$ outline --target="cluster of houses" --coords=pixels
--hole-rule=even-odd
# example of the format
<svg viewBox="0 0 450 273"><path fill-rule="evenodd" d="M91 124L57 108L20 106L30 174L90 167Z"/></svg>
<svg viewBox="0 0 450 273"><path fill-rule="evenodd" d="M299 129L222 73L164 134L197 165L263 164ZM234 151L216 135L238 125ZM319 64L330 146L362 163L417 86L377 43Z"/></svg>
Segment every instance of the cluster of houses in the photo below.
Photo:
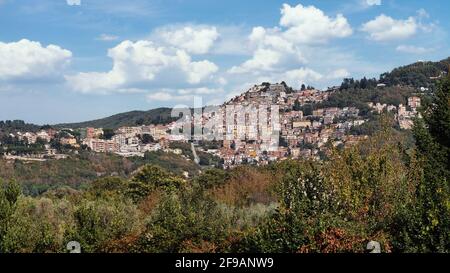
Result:
<svg viewBox="0 0 450 273"><path fill-rule="evenodd" d="M371 102L367 104L375 111L379 113L386 111L395 113L395 117L398 124L401 129L407 130L412 129L414 122L414 117L420 117L418 110L421 106L421 98L414 96L408 98L407 105L400 104L399 106L383 104L377 103L375 104Z"/></svg>
<svg viewBox="0 0 450 273"><path fill-rule="evenodd" d="M131 127L122 127L115 130L113 135L106 139L104 130L100 128L63 129L64 135L53 128L36 132L17 132L14 136L29 143L36 143L39 139L46 143L46 154L57 158L57 153L48 145L56 136L60 144L74 148L87 147L97 153L114 153L125 157L142 156L147 152L162 150L179 154L183 153L179 149L171 150L168 145L172 142L189 142L200 143L213 140L219 143L217 149L200 149L222 158L225 169L244 163L267 164L271 161L293 158L319 159L333 147L353 145L368 138L368 136L350 134L350 129L368 122L360 114L360 109L353 107L337 108L333 107L310 110L307 116L300 108L306 104L315 104L325 101L336 89L331 88L326 91L322 91L311 88L300 90L293 90L284 84L264 84L254 86L246 92L215 108L184 116L178 120L165 125L146 125ZM407 106L397 106L368 102L369 106L375 112L389 111L394 112L400 128L411 129L414 117L418 115L418 109L421 103L419 97L409 97Z"/></svg>
<svg viewBox="0 0 450 273"><path fill-rule="evenodd" d="M52 128L47 129L40 130L37 132L17 132L14 134L10 134L10 137L16 138L19 141L30 144L36 144L38 141L44 144L44 151L40 153L34 153L22 154L18 155L12 152L15 151L4 151L3 154L4 158L8 160L38 161L45 161L49 158L54 159L64 159L68 156L65 154L58 153L57 149L52 148L50 142L58 136L59 131ZM69 134L68 133L67 137L58 138L62 145L70 145L75 148L79 148L77 141L74 137Z"/></svg>
<svg viewBox="0 0 450 273"><path fill-rule="evenodd" d="M93 151L98 152L105 152L114 153L126 157L138 156L143 157L146 152L156 151L162 149L168 149L168 144L171 139L169 133L169 125L150 125L148 126L126 127L121 127L116 130L114 136L107 140L102 138L103 132L95 128L86 128L82 129L81 139L82 143L88 147ZM146 135L151 137L151 141L145 141Z"/></svg>
<svg viewBox="0 0 450 273"><path fill-rule="evenodd" d="M215 136L220 136L223 141L222 148L211 152L222 158L224 167L231 167L245 163L252 163L260 165L265 165L271 161L282 160L288 158L301 158L320 159L321 155L329 151L328 143L335 146L342 145L352 145L368 137L348 135L348 130L354 126L362 125L365 121L359 114L359 109L352 107L338 108L334 107L314 110L310 115L304 115L303 111L296 109L297 106L325 101L334 90L321 91L313 89L298 91L289 90L284 84L255 86L240 96L236 97L219 109L219 114L214 115L208 114L203 116L207 121L203 124L209 124L208 119L214 119L213 125L221 124ZM271 104L276 107L267 107Z"/></svg>

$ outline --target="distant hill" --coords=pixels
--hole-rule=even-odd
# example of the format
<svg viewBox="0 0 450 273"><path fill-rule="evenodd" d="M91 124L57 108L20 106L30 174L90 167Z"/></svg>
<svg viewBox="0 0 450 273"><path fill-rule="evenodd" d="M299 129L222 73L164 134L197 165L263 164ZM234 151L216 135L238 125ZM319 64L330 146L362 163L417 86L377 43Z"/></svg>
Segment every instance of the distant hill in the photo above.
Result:
<svg viewBox="0 0 450 273"><path fill-rule="evenodd" d="M384 73L380 75L379 79L374 78L372 79L363 78L358 80L351 78L344 79L337 92L333 93L326 102L306 107L312 110L317 108L330 107L340 107L353 106L357 107L365 112L369 110L367 104L368 101L396 105L402 104L405 105L408 97L424 93L419 89L422 87L429 89L425 93L431 93L435 90L435 85L441 77L445 77L448 73L450 62L450 58L435 62L418 62L408 65L396 68L389 72Z"/></svg>
<svg viewBox="0 0 450 273"><path fill-rule="evenodd" d="M0 120L0 137L13 133L20 131L24 132L28 131L29 132L36 132L41 129L45 129L49 127L48 125L42 126L33 124L25 123L24 121L20 120L8 120L4 121Z"/></svg>
<svg viewBox="0 0 450 273"><path fill-rule="evenodd" d="M112 116L100 119L95 120L76 123L70 123L60 124L54 125L54 127L61 128L82 128L87 127L104 128L108 128L115 129L124 126L130 126L154 124L165 124L173 121L178 118L171 118L171 108L158 108L147 111L132 111L124 113L117 114Z"/></svg>
<svg viewBox="0 0 450 273"><path fill-rule="evenodd" d="M0 120L0 130L5 131L14 131L18 130L27 131L35 131L40 129L42 127L37 125L26 123L24 121L20 120L8 120L4 121Z"/></svg>
<svg viewBox="0 0 450 273"><path fill-rule="evenodd" d="M428 62L418 62L408 65L393 69L391 72L385 73L380 76L379 82L391 86L399 85L417 87L415 88L425 87L433 89L435 83L437 79L441 77L446 75L449 71L450 61L450 56L449 58L436 62L426 61Z"/></svg>

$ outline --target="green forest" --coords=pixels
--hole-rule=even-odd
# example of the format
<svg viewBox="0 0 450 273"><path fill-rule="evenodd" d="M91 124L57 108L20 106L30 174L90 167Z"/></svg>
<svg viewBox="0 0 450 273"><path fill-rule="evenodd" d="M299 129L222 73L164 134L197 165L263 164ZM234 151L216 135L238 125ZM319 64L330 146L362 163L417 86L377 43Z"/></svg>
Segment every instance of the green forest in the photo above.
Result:
<svg viewBox="0 0 450 273"><path fill-rule="evenodd" d="M83 252L210 253L218 252L223 253L319 253L364 252L367 242L373 240L380 242L384 253L435 252L450 252L450 79L444 79L438 84L431 103L422 113L424 119L417 119L413 130L414 146L408 145L404 135L396 133L387 121L365 143L343 150L332 150L323 161L308 161L286 160L263 167L243 166L227 171L216 168L203 169L201 174L186 178L170 165L157 164L159 160L143 159L137 170L102 177L81 187L56 187L32 194L23 191L26 186L11 179L3 180L0 187L0 252L65 252L68 241L79 241ZM80 167L88 177L91 164L85 163L85 168ZM116 157L110 164L124 165ZM61 176L59 183L64 186L66 178Z"/></svg>

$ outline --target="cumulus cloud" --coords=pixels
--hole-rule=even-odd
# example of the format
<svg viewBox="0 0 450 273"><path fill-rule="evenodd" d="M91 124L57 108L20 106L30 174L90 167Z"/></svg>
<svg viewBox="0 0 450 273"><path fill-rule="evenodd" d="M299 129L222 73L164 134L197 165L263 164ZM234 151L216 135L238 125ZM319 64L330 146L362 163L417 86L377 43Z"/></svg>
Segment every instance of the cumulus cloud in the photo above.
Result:
<svg viewBox="0 0 450 273"><path fill-rule="evenodd" d="M419 25L414 17L410 17L405 20L397 20L383 14L381 14L371 21L367 22L362 25L361 30L367 33L369 39L377 41L383 41L400 40L409 38L416 34L419 28Z"/></svg>
<svg viewBox="0 0 450 273"><path fill-rule="evenodd" d="M237 66L232 67L229 71L231 73L257 73L260 71L272 71L286 67L287 64L302 64L306 62L306 60L303 55L300 48L277 33L277 31L272 29L267 30L262 27L254 27L249 37L250 45L254 50L252 58Z"/></svg>
<svg viewBox="0 0 450 273"><path fill-rule="evenodd" d="M282 76L285 80L285 81L293 86L297 86L299 82L300 83L305 83L315 81L317 81L323 78L323 75L311 69L307 68L301 68L299 69L292 70L285 72L287 73L282 74Z"/></svg>
<svg viewBox="0 0 450 273"><path fill-rule="evenodd" d="M219 33L216 27L208 26L195 25L191 26L176 27L178 26L166 27L160 28L155 31L155 35L169 45L177 47L185 50L189 53L194 54L205 54L209 52L212 47L214 43L219 37Z"/></svg>
<svg viewBox="0 0 450 273"><path fill-rule="evenodd" d="M339 68L341 69L337 69L328 74L327 77L329 79L342 79L347 77L351 75L350 74L348 70L343 68Z"/></svg>
<svg viewBox="0 0 450 273"><path fill-rule="evenodd" d="M260 48L254 52L253 57L245 62L239 66L233 66L228 72L233 74L240 73L257 73L261 71L274 71L273 66L280 63L283 56L280 52L274 50L268 49L264 49Z"/></svg>
<svg viewBox="0 0 450 273"><path fill-rule="evenodd" d="M72 56L71 52L56 45L49 45L45 47L38 42L23 39L17 42L7 43L0 42L0 80L16 80L45 79L54 78L61 75L61 73L66 65L70 62Z"/></svg>
<svg viewBox="0 0 450 273"><path fill-rule="evenodd" d="M96 72L80 73L70 76L65 77L74 90L86 93L95 92L108 92L120 90L126 90L130 88L136 89L149 84L160 86L181 85L195 85L211 79L214 73L218 72L218 67L213 63L207 60L197 61L193 61L190 55L186 51L172 47L160 46L151 41L143 40L135 42L126 40L108 51L108 56L113 59L113 68L108 72Z"/></svg>
<svg viewBox="0 0 450 273"><path fill-rule="evenodd" d="M251 48L247 40L248 36L248 29L247 29L241 25L232 25L228 26L217 26L217 30L219 33L219 38L215 42L210 52L211 54L220 55L225 55L234 56L238 55L242 56L249 55L252 53L253 48Z"/></svg>
<svg viewBox="0 0 450 273"><path fill-rule="evenodd" d="M338 14L335 18L325 15L323 11L313 6L303 6L300 4L294 7L287 4L284 4L281 10L282 16L280 22L280 26L288 28L283 34L288 40L299 43L324 43L333 38L342 38L350 36L352 34L352 30L346 18L342 14Z"/></svg>
<svg viewBox="0 0 450 273"><path fill-rule="evenodd" d="M255 74L261 74L261 72L273 72L292 69L303 65L308 62L303 53L305 47L326 43L333 38L343 38L352 34L352 30L345 17L340 14L333 18L326 15L321 10L311 6L305 7L300 4L293 7L285 3L281 10L280 26L272 28L254 27L248 38L250 45L253 50L252 57L248 60L237 66L233 66L228 72L234 74L250 73Z"/></svg>
<svg viewBox="0 0 450 273"><path fill-rule="evenodd" d="M276 29L271 29L267 30L262 27L254 27L249 37L250 44L258 48L270 48L277 51L281 52L292 53L296 51L294 44L280 36Z"/></svg>
<svg viewBox="0 0 450 273"><path fill-rule="evenodd" d="M81 4L81 0L66 0L67 5L74 6L80 6Z"/></svg>
<svg viewBox="0 0 450 273"><path fill-rule="evenodd" d="M411 54L422 54L430 52L433 49L429 49L422 47L415 46L409 45L400 45L395 49L399 52Z"/></svg>

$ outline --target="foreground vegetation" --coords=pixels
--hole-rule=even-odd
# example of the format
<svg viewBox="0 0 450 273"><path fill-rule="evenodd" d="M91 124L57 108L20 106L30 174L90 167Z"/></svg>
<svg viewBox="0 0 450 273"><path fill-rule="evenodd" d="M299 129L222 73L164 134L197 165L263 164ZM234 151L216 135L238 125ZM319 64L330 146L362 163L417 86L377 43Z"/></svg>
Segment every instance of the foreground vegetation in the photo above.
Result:
<svg viewBox="0 0 450 273"><path fill-rule="evenodd" d="M0 252L65 252L66 243L73 240L80 242L83 252L293 252L297 253L332 252L363 252L367 241L374 240L381 242L383 252L450 252L450 191L449 187L450 167L450 80L445 80L435 94L434 102L423 114L423 120L417 120L414 129L414 149L407 145L402 134L395 133L387 123L365 143L345 150L333 150L323 162L288 160L264 167L240 167L231 171L210 169L191 179L187 179L160 166L148 164L126 177L122 176L100 178L84 189L54 188L34 197L23 195L20 186L12 181L3 182L0 191Z"/></svg>

